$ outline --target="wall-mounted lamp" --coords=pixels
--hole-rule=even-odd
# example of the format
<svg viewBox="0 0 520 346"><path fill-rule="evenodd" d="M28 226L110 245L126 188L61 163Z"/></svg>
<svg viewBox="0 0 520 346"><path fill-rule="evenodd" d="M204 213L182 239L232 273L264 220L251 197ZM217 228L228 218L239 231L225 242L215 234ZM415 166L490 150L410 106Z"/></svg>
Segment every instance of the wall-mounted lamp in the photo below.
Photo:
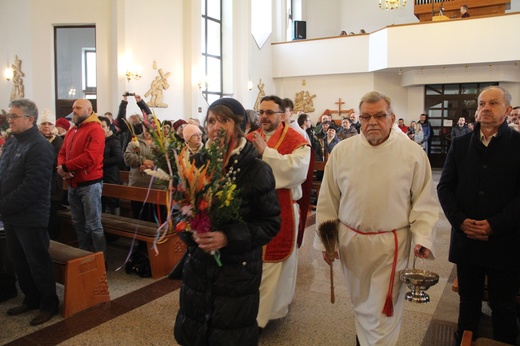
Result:
<svg viewBox="0 0 520 346"><path fill-rule="evenodd" d="M253 83L250 79L248 82L248 90L251 91L253 87Z"/></svg>
<svg viewBox="0 0 520 346"><path fill-rule="evenodd" d="M9 67L4 70L4 76L7 81L8 81L13 78L14 73L12 68Z"/></svg>
<svg viewBox="0 0 520 346"><path fill-rule="evenodd" d="M73 88L70 88L68 93L69 97L70 98L74 98L76 94L76 89L72 87Z"/></svg>
<svg viewBox="0 0 520 346"><path fill-rule="evenodd" d="M204 84L206 90L208 87L208 80L207 76L203 79L205 80L199 80L198 83L199 90L201 90Z"/></svg>
<svg viewBox="0 0 520 346"><path fill-rule="evenodd" d="M141 72L141 68L139 67L135 67L131 69L128 69L126 73L127 74L125 74L128 81L130 82L131 79L139 80L142 77Z"/></svg>

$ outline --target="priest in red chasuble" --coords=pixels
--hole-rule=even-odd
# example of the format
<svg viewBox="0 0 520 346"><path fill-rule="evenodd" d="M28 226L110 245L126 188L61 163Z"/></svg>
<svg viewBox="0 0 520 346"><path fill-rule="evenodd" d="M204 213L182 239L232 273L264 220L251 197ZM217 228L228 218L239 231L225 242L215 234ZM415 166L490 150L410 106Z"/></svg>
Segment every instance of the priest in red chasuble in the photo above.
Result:
<svg viewBox="0 0 520 346"><path fill-rule="evenodd" d="M300 220L300 210L297 202L302 196L302 184L306 179L311 157L311 149L306 139L281 120L285 109L283 100L276 96L264 96L261 101L258 113L261 128L247 135L247 139L253 143L263 160L271 166L275 177L277 193L281 208L281 216L282 220L280 233L264 248L264 257L263 274L260 289L260 306L257 320L259 327L263 328L270 320L284 317L288 312L288 307L293 298L296 286L297 264L297 232ZM307 213L305 209L302 213Z"/></svg>

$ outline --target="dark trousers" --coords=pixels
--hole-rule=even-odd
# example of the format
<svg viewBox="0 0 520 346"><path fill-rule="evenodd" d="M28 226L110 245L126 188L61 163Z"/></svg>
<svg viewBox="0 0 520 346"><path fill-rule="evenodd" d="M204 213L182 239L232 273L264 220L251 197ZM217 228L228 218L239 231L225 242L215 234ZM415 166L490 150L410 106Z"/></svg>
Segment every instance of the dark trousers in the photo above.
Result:
<svg viewBox="0 0 520 346"><path fill-rule="evenodd" d="M158 222L163 223L166 219L167 214L166 211L166 207L162 205L158 205L151 203L145 203L137 201L131 201L131 205L134 219L137 219L145 221L154 222Z"/></svg>
<svg viewBox="0 0 520 346"><path fill-rule="evenodd" d="M4 230L0 230L0 296L1 296L11 290L16 290L16 278L15 273L14 266L9 258L8 249L6 242Z"/></svg>
<svg viewBox="0 0 520 346"><path fill-rule="evenodd" d="M60 201L51 201L50 213L49 218L48 231L50 239L55 240L59 239L60 233L60 223L57 212L62 204L62 202Z"/></svg>
<svg viewBox="0 0 520 346"><path fill-rule="evenodd" d="M48 251L49 245L49 239L47 227L21 227L5 223L5 229L7 244L9 248L9 254L15 269L21 291L24 293L24 304L44 311L57 312L59 303L56 291L56 286L53 271L53 266L51 258Z"/></svg>
<svg viewBox="0 0 520 346"><path fill-rule="evenodd" d="M152 222L161 224L165 221L167 216L166 207L163 205L159 205L151 203L145 203L137 201L131 201L131 205L134 219ZM146 254L147 252L146 246L146 242L142 241L138 241L138 250Z"/></svg>
<svg viewBox="0 0 520 346"><path fill-rule="evenodd" d="M459 294L460 298L459 309L459 315L457 333L461 336L465 330L469 330L473 332L474 338L478 337L478 328L481 315L482 297L484 291L485 277L487 274L487 283L489 299L489 304L492 311L493 338L498 341L510 344L515 344L518 336L518 330L515 298L519 290L520 284L520 273L518 272L492 270L470 265L457 264L457 274L459 285Z"/></svg>

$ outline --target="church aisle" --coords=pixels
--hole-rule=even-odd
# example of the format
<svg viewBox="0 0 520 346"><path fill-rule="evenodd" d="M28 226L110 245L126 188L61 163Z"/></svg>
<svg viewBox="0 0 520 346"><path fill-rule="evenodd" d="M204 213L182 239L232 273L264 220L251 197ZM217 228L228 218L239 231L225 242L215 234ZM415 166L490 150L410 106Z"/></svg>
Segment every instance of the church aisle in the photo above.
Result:
<svg viewBox="0 0 520 346"><path fill-rule="evenodd" d="M109 273L109 283L113 300L64 320L55 316L53 324L37 329L28 326L29 317L17 317L16 322L8 318L7 328L21 329L24 333L10 338L4 327L0 335L0 344L13 345L176 345L172 333L173 325L178 305L178 281L143 279L120 271L115 273ZM336 303L330 304L329 268L322 259L320 253L312 248L315 225L308 224L303 245L299 250L298 280L295 298L286 317L269 323L260 337L260 346L307 345L355 345L354 319L349 297L339 263L334 265ZM403 324L398 344L404 346L433 345L446 345L456 324L458 296L450 290L454 275L453 265L447 261L450 232L449 225L443 214L437 226L436 257L434 261L417 262L417 267L432 270L440 275L439 283L428 290L431 300L429 304L406 303ZM2 312L18 302L18 298L0 305ZM120 246L116 261L120 261L125 250ZM115 268L119 265L112 258L108 268ZM440 172L435 172L435 182L439 179Z"/></svg>

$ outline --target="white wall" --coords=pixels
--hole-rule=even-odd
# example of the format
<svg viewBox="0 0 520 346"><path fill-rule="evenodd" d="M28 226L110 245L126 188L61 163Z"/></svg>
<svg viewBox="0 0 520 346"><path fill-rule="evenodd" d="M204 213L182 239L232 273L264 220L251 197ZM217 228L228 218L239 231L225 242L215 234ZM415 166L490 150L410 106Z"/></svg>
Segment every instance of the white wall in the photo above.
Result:
<svg viewBox="0 0 520 346"><path fill-rule="evenodd" d="M308 0L306 3L306 16L309 20L303 19L306 20L307 38L313 38L333 36L338 36L342 29L338 30L341 26L341 12L337 10L341 4L341 0L328 0L312 1Z"/></svg>
<svg viewBox="0 0 520 346"><path fill-rule="evenodd" d="M111 17L111 2L104 0L90 0L88 6L82 6L81 12L72 1L63 0L43 1L19 0L3 0L0 4L0 12L3 18L0 22L1 39L0 44L1 58L7 60L0 65L2 72L8 63L12 63L16 54L22 61L22 69L24 73L25 97L34 100L40 109L55 109L54 56L54 25L81 24L96 24L96 43L98 63L97 79L99 96L110 94L114 85L109 76L109 66L105 63L109 60L111 52L110 48L113 43L110 29ZM0 86L0 103L2 108L7 107L9 100L12 84L2 79ZM107 110L110 106L110 98L98 97L98 107Z"/></svg>
<svg viewBox="0 0 520 346"><path fill-rule="evenodd" d="M196 115L197 110L188 104L184 107L185 70L184 63L184 13L182 0L128 0L117 3L124 8L118 15L117 20L125 24L120 29L124 32L118 32L123 38L118 52L117 61L119 62L126 57L130 64L142 66L142 79L129 81L124 77L125 71L123 66L119 66L117 87L119 98L112 103L113 110L117 111L117 106L122 98L120 95L126 90L140 94L147 101L151 98L143 96L150 90L151 83L159 73L160 68L164 74L171 73L168 78L169 88L163 92L164 102L168 104L168 108L151 108L160 120L186 118ZM129 98L128 114L139 111L133 99ZM154 60L156 64L156 69L152 68Z"/></svg>
<svg viewBox="0 0 520 346"><path fill-rule="evenodd" d="M352 73L374 71L392 68L414 69L443 66L463 66L467 64L480 64L513 62L520 59L520 46L511 43L511 35L504 35L504 33L513 31L520 20L520 12L501 16L416 24L395 26L382 29L367 35L328 38L317 40L301 40L273 45L273 74L274 78L302 75L317 75L337 73ZM482 42L493 42L499 47L507 47L507 49L482 49Z"/></svg>
<svg viewBox="0 0 520 346"><path fill-rule="evenodd" d="M31 20L30 15L21 16L16 14L24 13L31 14L30 0L2 0L0 3L0 13L2 13L2 19L0 22L0 109L7 109L12 89L12 81L6 81L3 75L5 69L14 63L16 54L22 61L22 70L25 74L24 81L25 93L26 97L34 97L32 78L26 78L31 75L34 67L33 60L29 58L33 53L31 31ZM48 106L54 105L52 101ZM42 109L46 107L39 107Z"/></svg>
<svg viewBox="0 0 520 346"><path fill-rule="evenodd" d="M166 72L171 72L170 87L165 93L166 109L155 109L161 119L175 119L196 116L203 119L207 106L198 89L200 65L200 1L180 0L91 0L87 6L68 0L37 1L31 0L1 0L0 7L3 18L0 24L0 71L13 62L15 54L22 58L26 96L35 100L40 109L54 109L54 65L53 24L95 24L98 56L98 108L100 112L117 110L123 91L128 90L145 94L157 72L151 68L153 60ZM429 71L421 77L419 71L406 71L400 76L395 72L372 72L368 67L367 49L370 36L342 37L325 40L289 43L282 48L271 44L285 38L285 1L273 1L273 32L260 50L250 34L250 3L243 0L227 0L233 5L233 96L240 100L246 108L252 108L258 92L257 85L262 78L265 93L294 98L296 91L305 90L317 95L314 101L316 112L310 116L314 119L326 109L336 109L339 97L346 103L341 108L356 108L360 98L366 91L378 89L389 94L394 100L396 113L406 119L415 119L423 110L423 86L426 74L434 80L458 82L468 78L496 77L499 72L510 89L515 104L520 104L520 91L517 81L519 68L488 72L470 69L468 74L460 65L457 70L447 69L443 76L437 71ZM416 22L411 1L403 11L384 11L377 9L377 1L331 0L305 0L301 11L310 28L321 35L332 29L331 35L336 35L342 30L358 32L362 27L369 32L393 23ZM512 35L502 34L484 54L488 58L491 50L510 54L511 59L520 60L519 54ZM124 68L119 63L127 53L131 53L133 62L142 67L142 79L128 83L124 75ZM0 77L0 108L7 107L12 84ZM418 65L423 62L413 51L401 60ZM520 9L520 0L512 0L511 11ZM335 13L340 13L341 25L333 29L336 21ZM247 80L252 80L253 90L247 90ZM132 101L128 112L138 111ZM388 65L396 65L395 60L387 60ZM498 45L507 46L507 49L498 49ZM302 79L306 80L307 86L302 86ZM313 71L312 66L318 66L319 70Z"/></svg>

